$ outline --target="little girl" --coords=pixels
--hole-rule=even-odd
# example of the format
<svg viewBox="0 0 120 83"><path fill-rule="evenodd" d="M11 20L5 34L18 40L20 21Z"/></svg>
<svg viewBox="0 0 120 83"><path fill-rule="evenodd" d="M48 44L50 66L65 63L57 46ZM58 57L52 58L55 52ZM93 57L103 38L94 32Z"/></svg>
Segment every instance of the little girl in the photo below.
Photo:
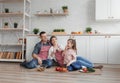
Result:
<svg viewBox="0 0 120 83"><path fill-rule="evenodd" d="M64 64L67 68L69 71L77 70L81 68L81 64L78 62L77 62L76 58L77 60L76 53L77 52L76 45L76 41L73 39L68 39L66 48L65 49L63 53L64 59Z"/></svg>

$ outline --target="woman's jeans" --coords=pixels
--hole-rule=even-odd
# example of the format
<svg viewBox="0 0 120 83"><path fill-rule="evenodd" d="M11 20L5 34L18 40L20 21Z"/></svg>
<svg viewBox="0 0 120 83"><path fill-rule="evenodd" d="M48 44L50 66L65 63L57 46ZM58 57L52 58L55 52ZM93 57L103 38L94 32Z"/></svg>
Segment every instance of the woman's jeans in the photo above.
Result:
<svg viewBox="0 0 120 83"><path fill-rule="evenodd" d="M86 59L80 56L77 56L77 61L72 63L71 65L66 68L70 71L77 70L82 68L82 66L85 66L89 68L93 68L94 67L93 63Z"/></svg>
<svg viewBox="0 0 120 83"><path fill-rule="evenodd" d="M29 62L22 62L24 63L20 64L26 68L31 69L36 68L39 64L38 65L38 60L37 59L33 59ZM42 60L42 65L47 68L50 68L52 66L53 62L52 60L48 59L46 60Z"/></svg>

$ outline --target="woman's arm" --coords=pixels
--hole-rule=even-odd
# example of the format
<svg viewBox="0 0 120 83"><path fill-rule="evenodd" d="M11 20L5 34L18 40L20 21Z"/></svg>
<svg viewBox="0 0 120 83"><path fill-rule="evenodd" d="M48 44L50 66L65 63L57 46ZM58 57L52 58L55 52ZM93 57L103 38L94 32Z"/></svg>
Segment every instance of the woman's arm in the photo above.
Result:
<svg viewBox="0 0 120 83"><path fill-rule="evenodd" d="M53 55L54 56L53 48L52 46L49 50L48 57L48 59L52 59Z"/></svg>

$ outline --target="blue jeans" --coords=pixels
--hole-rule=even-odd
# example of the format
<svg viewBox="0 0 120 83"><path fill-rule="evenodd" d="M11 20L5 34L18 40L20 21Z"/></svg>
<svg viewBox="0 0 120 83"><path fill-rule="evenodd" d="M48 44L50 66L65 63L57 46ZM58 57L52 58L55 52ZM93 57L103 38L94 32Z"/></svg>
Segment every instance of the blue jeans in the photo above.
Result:
<svg viewBox="0 0 120 83"><path fill-rule="evenodd" d="M79 61L81 65L81 66L85 66L89 68L93 68L94 66L94 64L88 60L80 56L78 56L77 59L77 61Z"/></svg>
<svg viewBox="0 0 120 83"><path fill-rule="evenodd" d="M37 67L38 64L39 66L38 61L37 59L33 59L29 62L23 62L21 65L25 67L25 68L32 69ZM42 63L43 66L47 68L50 68L52 66L53 62L52 60L48 59L47 60L43 60Z"/></svg>
<svg viewBox="0 0 120 83"><path fill-rule="evenodd" d="M76 70L81 69L81 65L79 61L77 59L77 61L72 63L71 65L67 67L68 71L72 71Z"/></svg>
<svg viewBox="0 0 120 83"><path fill-rule="evenodd" d="M77 59L77 61L72 63L71 65L66 68L70 71L72 71L77 70L82 68L82 66L85 66L89 68L93 68L94 67L93 63L86 59L80 56L78 56Z"/></svg>

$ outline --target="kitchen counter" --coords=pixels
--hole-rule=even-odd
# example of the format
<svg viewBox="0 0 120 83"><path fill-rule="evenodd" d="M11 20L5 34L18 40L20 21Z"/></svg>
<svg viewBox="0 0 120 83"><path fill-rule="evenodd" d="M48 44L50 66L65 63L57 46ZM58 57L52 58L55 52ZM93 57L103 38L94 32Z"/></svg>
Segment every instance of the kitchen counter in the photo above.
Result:
<svg viewBox="0 0 120 83"><path fill-rule="evenodd" d="M55 35L58 36L120 36L120 34L67 34L65 35ZM29 36L38 36L40 35L31 34L26 35ZM51 36L53 35L49 35L47 36Z"/></svg>

